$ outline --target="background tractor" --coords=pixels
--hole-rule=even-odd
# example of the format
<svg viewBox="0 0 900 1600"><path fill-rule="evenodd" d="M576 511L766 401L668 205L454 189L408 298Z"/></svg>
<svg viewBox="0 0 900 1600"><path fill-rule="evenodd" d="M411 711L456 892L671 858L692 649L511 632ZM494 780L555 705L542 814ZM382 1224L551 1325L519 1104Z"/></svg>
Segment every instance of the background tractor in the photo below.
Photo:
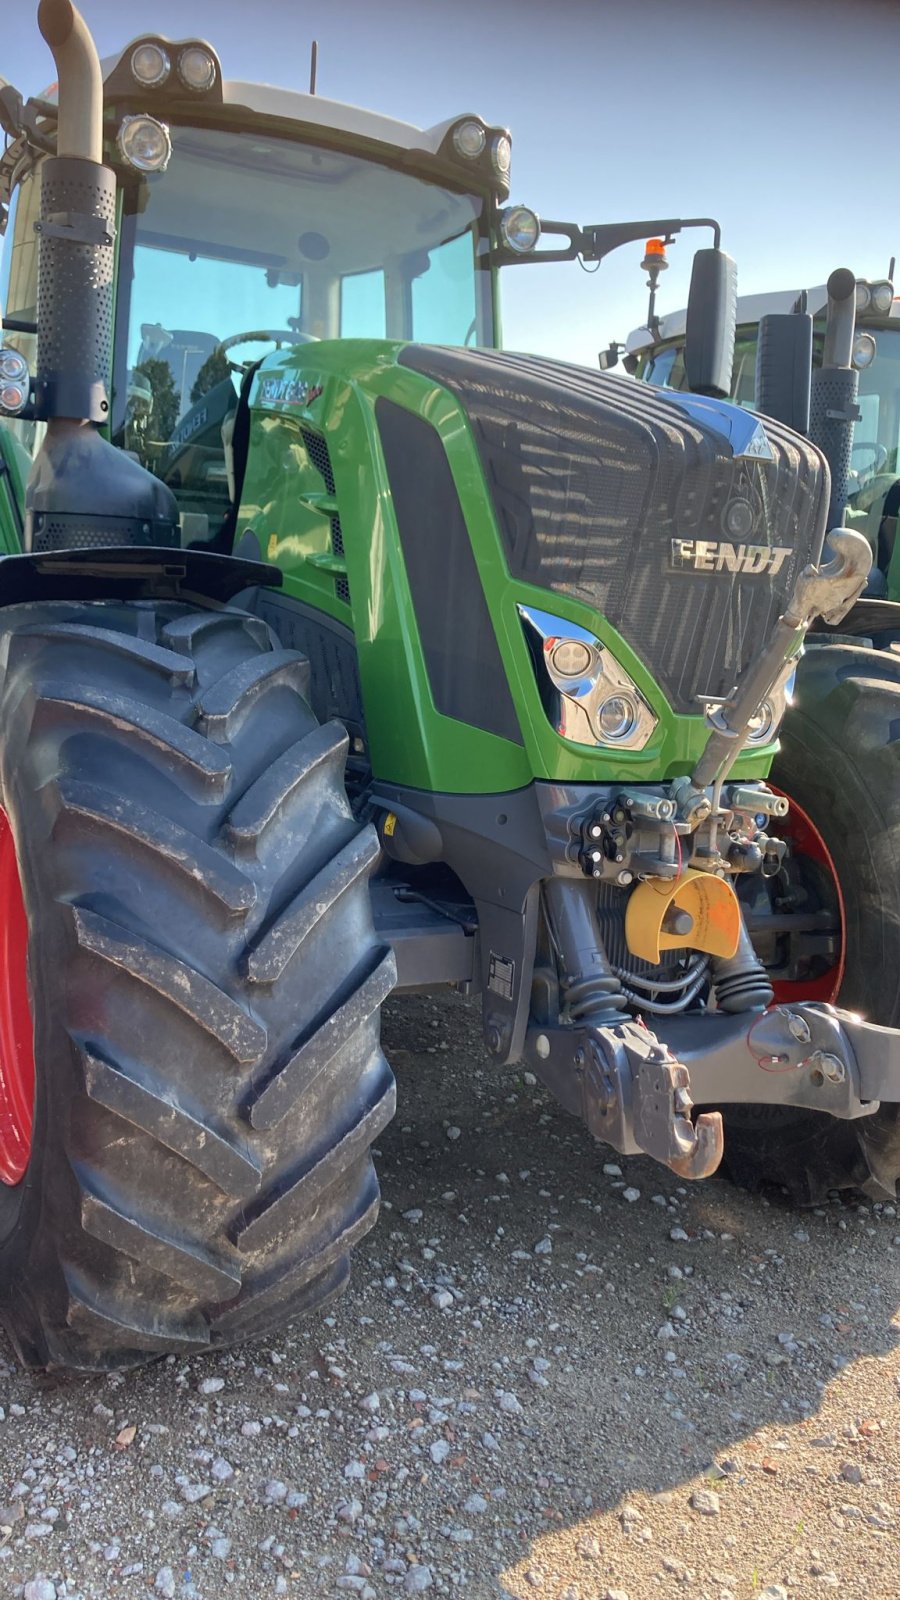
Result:
<svg viewBox="0 0 900 1600"><path fill-rule="evenodd" d="M484 1039L496 1067L525 1060L595 1135L624 1153L646 1152L687 1179L716 1171L731 1134L760 1114L799 1119L794 1166L813 1182L861 1183L892 1198L900 1171L900 1035L821 1002L897 932L884 909L895 880L890 819L854 791L856 853L845 877L823 863L816 884L791 826L792 798L766 784L798 652L815 617L835 628L861 592L871 563L866 540L831 521L823 452L779 421L762 421L719 398L729 387L734 329L734 266L719 248L718 228L706 218L579 228L509 205L510 136L469 113L425 131L315 97L224 82L216 53L204 42L143 35L104 66L70 0L40 0L39 25L57 61L59 102L0 96L8 144L0 179L9 211L0 359L0 1289L3 1315L24 1361L91 1371L260 1334L326 1301L347 1279L349 1251L373 1223L379 1200L370 1149L395 1108L378 1011L390 991L454 987L481 997ZM688 345L696 390L672 394L611 375L497 350L499 268L578 255L599 261L616 243L687 226L713 227L713 245L696 256ZM772 1149L749 1141L764 1172Z"/></svg>

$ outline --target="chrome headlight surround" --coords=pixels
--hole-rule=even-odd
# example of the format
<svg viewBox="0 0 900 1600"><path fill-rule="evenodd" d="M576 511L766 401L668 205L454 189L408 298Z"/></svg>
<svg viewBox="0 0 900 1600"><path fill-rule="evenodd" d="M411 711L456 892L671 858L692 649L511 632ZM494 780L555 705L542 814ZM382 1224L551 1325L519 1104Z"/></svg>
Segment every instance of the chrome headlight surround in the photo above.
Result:
<svg viewBox="0 0 900 1600"><path fill-rule="evenodd" d="M608 648L589 631L572 622L528 605L519 604L517 610L534 646L536 673L543 677L542 690L552 690L554 714L550 718L557 733L572 743L612 750L642 750L651 739L659 720L639 689Z"/></svg>

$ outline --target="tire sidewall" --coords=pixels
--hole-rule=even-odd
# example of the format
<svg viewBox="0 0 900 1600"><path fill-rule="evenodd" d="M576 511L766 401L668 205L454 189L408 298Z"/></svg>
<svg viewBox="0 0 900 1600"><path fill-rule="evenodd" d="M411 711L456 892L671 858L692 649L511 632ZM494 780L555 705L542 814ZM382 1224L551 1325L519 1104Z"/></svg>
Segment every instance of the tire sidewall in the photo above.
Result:
<svg viewBox="0 0 900 1600"><path fill-rule="evenodd" d="M900 748L893 740L894 730L900 735L900 663L869 648L830 646L813 649L801 664L796 703L787 714L770 780L806 813L821 836L833 863L844 904L843 954L844 971L836 1003L886 1027L900 1024L900 987L891 977L900 972Z"/></svg>

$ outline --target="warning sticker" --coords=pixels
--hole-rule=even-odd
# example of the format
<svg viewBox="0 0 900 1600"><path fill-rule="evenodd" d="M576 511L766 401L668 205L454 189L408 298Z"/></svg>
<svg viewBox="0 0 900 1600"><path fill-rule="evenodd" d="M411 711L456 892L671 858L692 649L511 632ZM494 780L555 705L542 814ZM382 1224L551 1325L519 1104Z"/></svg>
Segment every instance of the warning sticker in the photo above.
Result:
<svg viewBox="0 0 900 1600"><path fill-rule="evenodd" d="M505 999L512 1001L515 976L515 962L509 959L501 957L491 951L489 966L488 989Z"/></svg>

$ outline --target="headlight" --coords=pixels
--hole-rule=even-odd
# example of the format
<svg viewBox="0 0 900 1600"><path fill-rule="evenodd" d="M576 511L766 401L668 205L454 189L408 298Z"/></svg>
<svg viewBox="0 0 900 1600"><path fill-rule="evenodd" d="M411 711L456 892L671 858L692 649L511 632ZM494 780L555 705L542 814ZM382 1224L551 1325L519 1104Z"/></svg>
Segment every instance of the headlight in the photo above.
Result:
<svg viewBox="0 0 900 1600"><path fill-rule="evenodd" d="M588 631L571 622L529 606L519 605L518 612L529 640L544 707L556 732L567 740L583 745L633 750L644 749L659 721L637 686L608 649Z"/></svg>
<svg viewBox="0 0 900 1600"><path fill-rule="evenodd" d="M506 246L517 254L528 254L536 245L540 236L540 222L535 212L524 206L514 206L501 211L499 224L501 236Z"/></svg>
<svg viewBox="0 0 900 1600"><path fill-rule="evenodd" d="M857 370L865 370L871 365L875 358L877 351L876 340L872 334L865 332L855 334L851 359L853 368Z"/></svg>
<svg viewBox="0 0 900 1600"><path fill-rule="evenodd" d="M511 167L511 141L507 134L500 134L495 136L492 145L491 156L494 169L501 178L508 178Z"/></svg>
<svg viewBox="0 0 900 1600"><path fill-rule="evenodd" d="M748 732L748 742L755 744L767 744L774 736L779 718L772 700L767 698L761 705L755 716L752 720Z"/></svg>
<svg viewBox="0 0 900 1600"><path fill-rule="evenodd" d="M888 280L882 280L869 285L871 308L880 315L888 315L892 308L894 297L894 285Z"/></svg>
<svg viewBox="0 0 900 1600"><path fill-rule="evenodd" d="M133 76L143 86L152 87L162 84L168 78L171 68L169 56L162 46L154 41L147 41L137 45L132 53L130 63Z"/></svg>
<svg viewBox="0 0 900 1600"><path fill-rule="evenodd" d="M194 92L206 92L214 86L218 74L215 60L209 51L200 45L192 45L183 49L178 56L178 74L185 86Z"/></svg>
<svg viewBox="0 0 900 1600"><path fill-rule="evenodd" d="M783 669L780 680L760 705L749 726L747 737L748 745L757 746L769 744L775 739L787 708L791 705L796 678L798 657L791 657ZM707 717L716 727L716 719L723 709L720 705L709 704L705 707Z"/></svg>
<svg viewBox="0 0 900 1600"><path fill-rule="evenodd" d="M573 679L582 677L590 671L595 661L594 652L588 644L579 639L570 639L566 638L554 643L547 641L550 669L562 678Z"/></svg>
<svg viewBox="0 0 900 1600"><path fill-rule="evenodd" d="M0 382L7 383L22 383L28 379L28 365L24 356L16 349L0 347Z"/></svg>
<svg viewBox="0 0 900 1600"><path fill-rule="evenodd" d="M158 172L165 171L172 153L171 139L166 125L149 116L140 114L125 117L119 130L117 141L120 152L127 163L141 172Z"/></svg>
<svg viewBox="0 0 900 1600"><path fill-rule="evenodd" d="M636 700L628 695L617 694L611 696L600 704L595 714L595 725L602 742L620 744L629 739L637 727L639 714Z"/></svg>
<svg viewBox="0 0 900 1600"><path fill-rule="evenodd" d="M458 153L467 159L477 159L484 151L486 144L486 133L482 124L472 119L460 123L453 131L453 143Z"/></svg>
<svg viewBox="0 0 900 1600"><path fill-rule="evenodd" d="M864 313L869 309L871 298L871 293L869 284L859 279L856 284L855 297L855 307L857 315Z"/></svg>
<svg viewBox="0 0 900 1600"><path fill-rule="evenodd" d="M25 376L17 379L0 377L0 412L8 416L17 416L26 408L30 395L30 383L26 367Z"/></svg>

